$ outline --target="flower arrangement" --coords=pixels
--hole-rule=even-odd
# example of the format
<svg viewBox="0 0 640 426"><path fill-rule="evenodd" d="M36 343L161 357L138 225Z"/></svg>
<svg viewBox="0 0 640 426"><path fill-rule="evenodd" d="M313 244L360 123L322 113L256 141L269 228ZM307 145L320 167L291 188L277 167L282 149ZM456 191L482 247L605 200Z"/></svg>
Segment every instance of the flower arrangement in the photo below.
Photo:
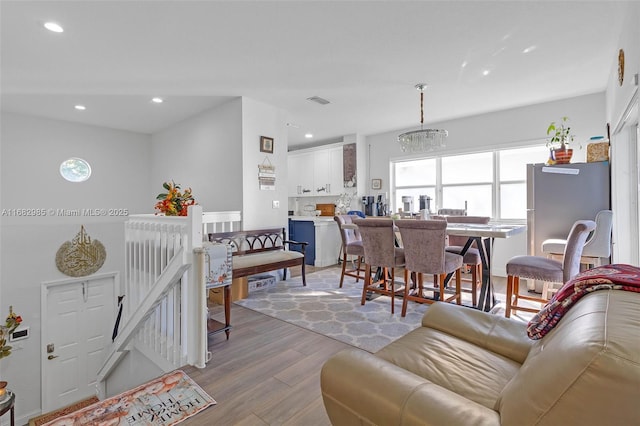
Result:
<svg viewBox="0 0 640 426"><path fill-rule="evenodd" d="M5 321L5 325L0 326L0 359L7 357L11 354L12 347L6 344L8 339L9 335L15 331L22 321L22 317L14 313L12 305L10 306L10 310L8 315Z"/></svg>
<svg viewBox="0 0 640 426"><path fill-rule="evenodd" d="M197 204L193 196L190 188L185 189L183 193L180 186L171 181L172 182L163 182L163 188L168 192L159 194L156 199L161 201L156 202L155 209L159 211L155 214L163 213L167 216L187 216L187 210L188 206Z"/></svg>

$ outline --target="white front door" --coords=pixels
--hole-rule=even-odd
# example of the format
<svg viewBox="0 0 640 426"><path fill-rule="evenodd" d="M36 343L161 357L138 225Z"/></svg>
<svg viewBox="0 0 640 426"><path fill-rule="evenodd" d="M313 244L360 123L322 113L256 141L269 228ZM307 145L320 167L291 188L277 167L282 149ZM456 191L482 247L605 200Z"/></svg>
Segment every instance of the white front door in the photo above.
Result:
<svg viewBox="0 0 640 426"><path fill-rule="evenodd" d="M117 273L111 273L47 283L43 285L42 310L42 411L47 412L76 402L96 394L96 377L106 355L104 350L110 345L116 310L116 289Z"/></svg>

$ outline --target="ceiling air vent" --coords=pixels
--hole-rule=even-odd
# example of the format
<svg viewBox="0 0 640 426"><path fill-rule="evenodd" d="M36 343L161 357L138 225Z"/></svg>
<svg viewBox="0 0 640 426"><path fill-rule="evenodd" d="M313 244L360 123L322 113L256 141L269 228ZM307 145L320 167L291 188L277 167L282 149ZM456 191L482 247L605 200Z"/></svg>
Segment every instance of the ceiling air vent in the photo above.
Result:
<svg viewBox="0 0 640 426"><path fill-rule="evenodd" d="M306 99L321 105L325 105L330 103L331 102L323 98L317 96L313 96Z"/></svg>

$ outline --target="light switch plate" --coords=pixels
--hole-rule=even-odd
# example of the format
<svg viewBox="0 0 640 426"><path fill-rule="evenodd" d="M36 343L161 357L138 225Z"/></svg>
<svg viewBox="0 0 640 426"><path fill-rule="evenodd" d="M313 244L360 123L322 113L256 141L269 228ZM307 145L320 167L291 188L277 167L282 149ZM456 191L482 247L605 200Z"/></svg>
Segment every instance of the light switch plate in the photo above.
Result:
<svg viewBox="0 0 640 426"><path fill-rule="evenodd" d="M280 207L280 203L279 200L273 200L272 203L272 208L275 209L279 208Z"/></svg>

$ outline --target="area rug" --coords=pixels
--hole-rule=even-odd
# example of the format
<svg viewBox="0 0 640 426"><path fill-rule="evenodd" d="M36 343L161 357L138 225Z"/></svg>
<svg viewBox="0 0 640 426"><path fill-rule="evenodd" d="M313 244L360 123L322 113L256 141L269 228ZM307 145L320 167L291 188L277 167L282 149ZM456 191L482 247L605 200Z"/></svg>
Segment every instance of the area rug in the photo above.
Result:
<svg viewBox="0 0 640 426"><path fill-rule="evenodd" d="M178 370L160 377L126 392L98 402L79 410L49 422L44 426L77 426L81 425L104 426L126 425L131 426L168 426L177 424L210 406L217 402L203 390L189 377L182 371Z"/></svg>
<svg viewBox="0 0 640 426"><path fill-rule="evenodd" d="M53 420L81 409L95 403L100 400L95 396L92 397L79 401L75 403L51 412L46 413L34 418L29 420L29 426L41 426Z"/></svg>
<svg viewBox="0 0 640 426"><path fill-rule="evenodd" d="M401 316L402 298L395 298L395 314L391 315L391 298L386 296L378 296L361 306L362 280L356 283L354 278L345 277L343 288L339 288L340 268L328 268L306 275L307 287L302 286L300 277L279 281L275 287L250 293L247 298L234 302L239 305L302 327L373 353L412 330L420 326L422 317L429 305L409 303L406 317Z"/></svg>

